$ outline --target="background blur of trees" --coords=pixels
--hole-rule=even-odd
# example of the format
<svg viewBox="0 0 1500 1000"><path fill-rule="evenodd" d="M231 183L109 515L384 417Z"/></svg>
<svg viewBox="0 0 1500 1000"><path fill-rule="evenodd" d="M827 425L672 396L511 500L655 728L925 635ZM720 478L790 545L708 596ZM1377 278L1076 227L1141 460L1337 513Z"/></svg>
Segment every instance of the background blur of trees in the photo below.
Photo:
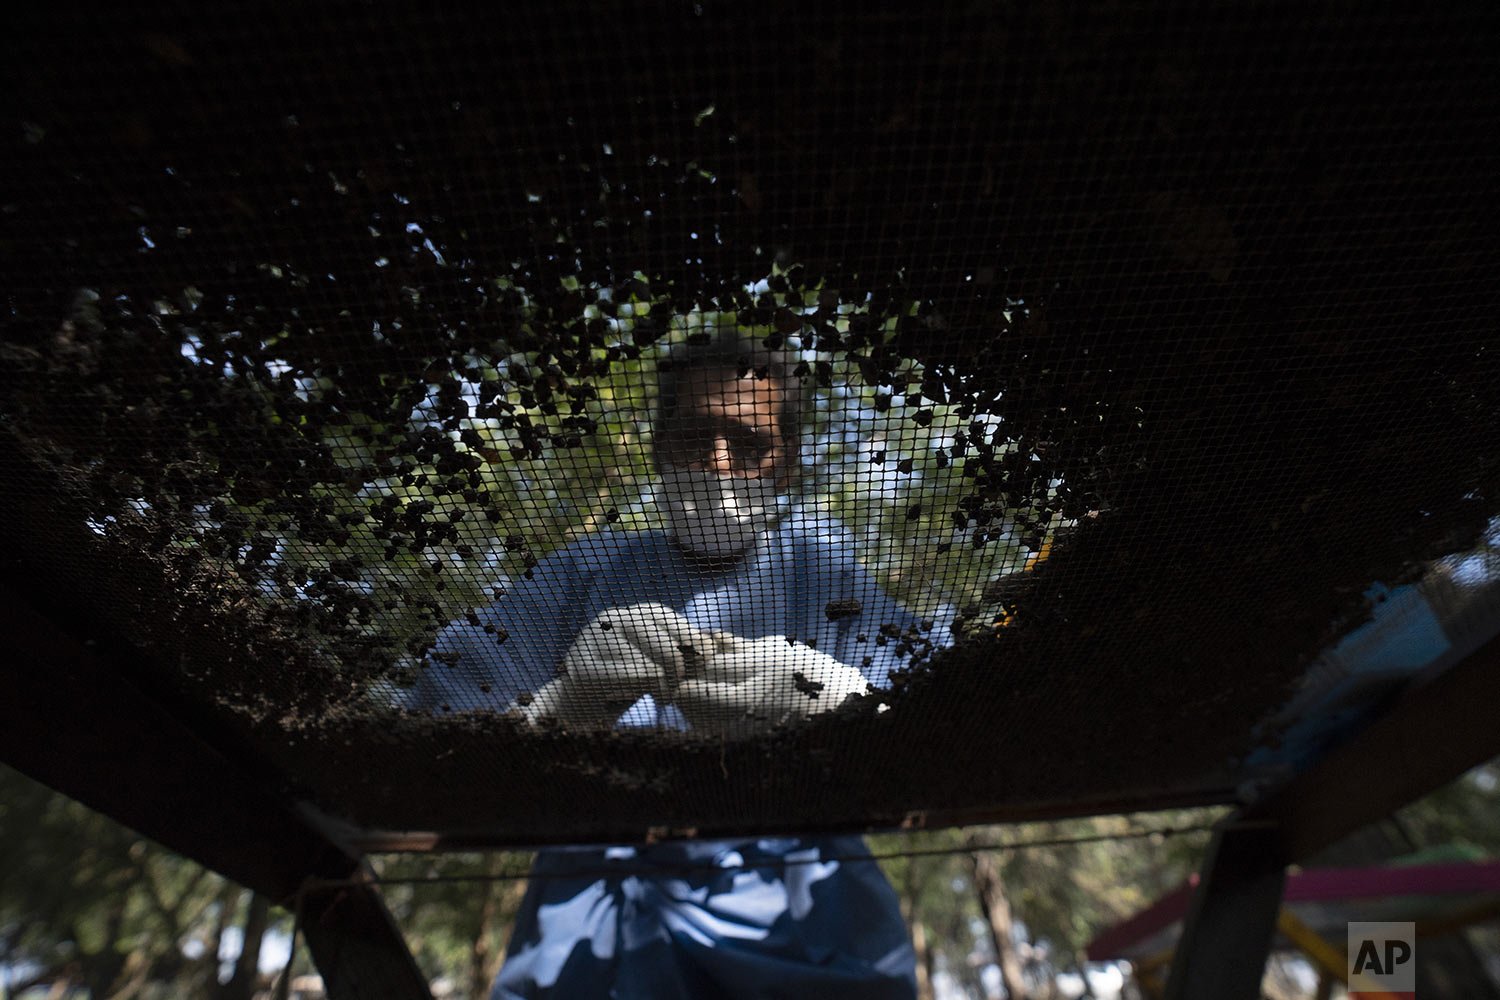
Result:
<svg viewBox="0 0 1500 1000"><path fill-rule="evenodd" d="M562 296L538 297L505 278L489 279L486 293L515 311L511 341L497 339L461 357L432 358L405 396L394 392L386 426L353 407L338 421L313 422L316 402L340 396L338 381L298 362L298 334L271 329L242 344L197 318L193 289L154 305L154 333L182 379L233 400L241 436L294 434L351 474L314 483L295 529L244 469L221 478L224 493L189 503L165 481L96 516L96 531L162 518L178 547L193 549L232 571L264 602L285 607L340 606L329 595L356 595L378 615L345 614L341 624L393 649L398 665L413 666L435 627L484 602L550 549L606 525L656 527L649 455L656 364L670 346L726 326L795 353L812 394L804 428L802 504L847 523L859 540L860 556L888 589L921 614L955 608L977 629L1004 621L995 584L1022 570L1065 521L1047 499L1067 484L1041 480L997 508L971 509L967 456L983 450L986 462L1031 460L1000 420L972 398L949 394L945 371L898 359L862 365L858 354L825 349L859 326L871 356L921 309L916 302L857 302L779 268L717 310L675 305L642 275L607 288L563 278ZM283 960L292 918L259 898L9 771L0 768L0 996L183 997L247 1000L270 984L265 969ZM1049 995L1078 980L1082 946L1096 933L1179 883L1199 862L1208 836L1200 832L1160 841L1122 839L994 852L967 845L1124 833L1130 820L1110 818L872 838L878 852L953 846L955 854L892 859L884 865L902 898L929 996ZM526 869L524 854L459 854L376 858L387 877L444 881L391 885L386 897L423 969L451 996L484 996L497 968L525 882L492 877ZM1493 763L1401 814L1418 845L1448 844L1500 855L1500 768ZM63 332L98 333L111 326L106 305L85 293ZM223 428L208 424L177 441L205 462L225 461ZM1164 825L1204 825L1212 812L1177 812L1155 818ZM560 339L537 339L539 329L563 329Z"/></svg>
<svg viewBox="0 0 1500 1000"><path fill-rule="evenodd" d="M292 915L8 769L0 768L0 1000L44 997L245 1000L270 989L284 962ZM1007 977L1033 999L1077 995L1083 947L1092 936L1175 886L1199 865L1208 835L1187 833L1175 837L1114 839L997 852L980 850L886 860L883 865L899 895L921 959L925 996L997 997ZM389 855L373 859L378 872L393 879L446 879L387 886L387 901L439 996L484 998L499 964L525 881L485 878L526 870L528 854L497 852L489 854ZM1398 819L1419 847L1442 845L1476 856L1500 857L1500 761L1494 761L1398 813ZM876 853L1115 834L1143 825L1140 817L1104 817L1085 820L871 837ZM1188 827L1208 823L1218 814L1211 810L1186 810L1149 816L1149 825ZM1484 953L1496 955L1500 938L1493 920L1467 932ZM294 977L313 973L304 949L298 948ZM1009 952L997 962L996 940L1006 940ZM998 938L995 928L1009 925L1009 938Z"/></svg>
<svg viewBox="0 0 1500 1000"><path fill-rule="evenodd" d="M858 352L829 349L858 328L869 360L902 324L921 318L917 302L846 300L835 290L777 267L763 280L726 297L721 309L678 305L640 274L611 288L563 278L560 297L488 278L486 294L514 312L510 333L462 356L430 357L383 423L357 407L336 421L313 421L318 403L336 401L346 387L299 359L299 334L271 329L251 338L198 318L194 289L154 304L150 327L179 378L233 401L239 435L268 441L294 434L350 475L328 476L311 487L296 523L241 469L218 480L223 492L188 504L168 483L143 483L123 507L98 510L99 533L160 518L173 532L173 545L193 550L237 575L260 601L293 609L342 606L333 597L353 595L378 614L341 614L341 626L388 648L398 668L414 668L433 631L509 586L536 559L565 542L610 524L626 528L658 527L649 459L656 365L671 346L725 328L787 350L800 364L810 395L804 429L800 502L849 526L859 541L859 555L884 585L919 614L960 611L974 629L1005 621L995 585L1023 570L1066 523L1051 501L1067 485L1045 479L1009 498L1004 508L965 506L973 489L967 456L983 451L985 463L1032 460L982 400L948 392L948 371L889 356L866 364ZM270 984L263 970L283 961L292 918L268 903L11 772L0 768L0 995L248 999ZM1080 987L1083 944L1110 925L1176 885L1197 866L1208 836L1202 832L1161 841L1118 839L1010 851L963 850L968 844L1119 834L1133 825L1122 817L872 838L875 851L953 847L952 855L897 858L884 864L899 893L922 963L925 996L1057 995L1063 984ZM454 996L485 996L503 952L525 882L493 877L525 870L528 858L517 854L397 855L376 860L382 874L399 879L443 879L386 891L418 960L440 989ZM1500 768L1492 765L1402 812L1418 845L1457 844L1485 854L1500 854ZM113 326L108 304L84 292L64 330L73 346ZM178 443L204 463L226 463L223 427L191 428ZM1170 812L1161 825L1205 825L1214 812ZM274 268L265 281L295 280L295 274Z"/></svg>

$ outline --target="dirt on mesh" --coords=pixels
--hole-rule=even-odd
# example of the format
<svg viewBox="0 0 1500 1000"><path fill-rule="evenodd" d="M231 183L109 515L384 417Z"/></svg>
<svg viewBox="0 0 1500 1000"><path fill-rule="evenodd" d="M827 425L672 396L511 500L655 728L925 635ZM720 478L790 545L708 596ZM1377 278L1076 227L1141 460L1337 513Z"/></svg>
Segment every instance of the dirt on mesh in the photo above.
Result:
<svg viewBox="0 0 1500 1000"><path fill-rule="evenodd" d="M1472 545L1500 507L1500 351L1494 351L1487 239L1470 217L1489 198L1483 32L1455 11L1422 30L1376 14L1356 25L1314 7L1277 16L1202 12L1161 33L1150 9L1119 12L1078 33L1042 15L829 23L778 41L733 13L647 26L617 11L633 60L601 59L537 13L535 38L557 74L495 66L491 45L404 13L387 34L434 55L414 77L400 54L339 24L239 24L233 11L147 35L57 25L15 53L27 121L2 252L10 286L0 394L12 553L59 624L131 654L123 667L269 784L361 825L505 843L636 839L655 829L718 831L888 826L916 812L1021 815L1231 795L1254 723L1282 701L1316 652L1362 619L1368 584L1413 579L1427 560ZM980 635L937 657L888 695L753 740L528 730L502 714L425 717L379 706L369 684L393 677L455 611L427 597L392 607L359 588L361 551L289 582L265 554L275 536L340 550L363 524L403 553L454 544L452 511L336 504L379 477L425 475L456 506L496 513L470 480L479 451L406 426L412 408L431 394L440 428L466 405L452 376L476 353L510 352L531 403L570 415L606 367L652 347L666 323L640 322L627 343L582 316L586 289L610 289L617 303L650 288L664 315L698 306L731 309L859 363L872 385L912 358L930 374L912 393L939 406L972 405L1000 419L1017 446L989 453L971 441L945 459L972 469L972 491L947 516L980 535L1019 510L1023 536L1056 517L1082 523L1034 572L994 588L1002 607L969 609ZM779 293L824 287L871 307L850 329L746 291L772 257L795 263ZM515 416L511 460L557 457L592 430L577 420L547 432ZM368 434L378 462L351 468L326 442L350 426ZM744 38L742 56L668 72L707 38ZM519 535L503 542L520 567L543 555ZM408 236L412 225L456 260L442 266ZM1405 73L1387 59L1386 38L1406 40ZM335 388L312 395L291 373L314 373ZM277 605L265 592L296 583L305 597ZM269 112L266 79L288 84Z"/></svg>

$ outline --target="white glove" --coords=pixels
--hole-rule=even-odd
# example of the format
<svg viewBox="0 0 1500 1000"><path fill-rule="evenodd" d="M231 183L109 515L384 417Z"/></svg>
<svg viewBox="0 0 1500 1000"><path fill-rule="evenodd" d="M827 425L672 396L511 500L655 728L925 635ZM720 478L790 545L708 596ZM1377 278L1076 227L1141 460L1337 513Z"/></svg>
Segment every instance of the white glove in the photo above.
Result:
<svg viewBox="0 0 1500 1000"><path fill-rule="evenodd" d="M849 695L866 693L869 684L860 671L810 647L776 635L749 641L716 633L718 653L702 663L676 689L675 702L694 729L712 731L757 729L791 720L807 718L839 707Z"/></svg>
<svg viewBox="0 0 1500 1000"><path fill-rule="evenodd" d="M648 693L658 700L669 699L679 680L701 661L711 658L721 646L720 637L693 627L681 613L658 603L642 603L604 611L586 626L564 656L560 675L537 691L522 711L532 725L554 718L571 727L609 727L640 697Z"/></svg>

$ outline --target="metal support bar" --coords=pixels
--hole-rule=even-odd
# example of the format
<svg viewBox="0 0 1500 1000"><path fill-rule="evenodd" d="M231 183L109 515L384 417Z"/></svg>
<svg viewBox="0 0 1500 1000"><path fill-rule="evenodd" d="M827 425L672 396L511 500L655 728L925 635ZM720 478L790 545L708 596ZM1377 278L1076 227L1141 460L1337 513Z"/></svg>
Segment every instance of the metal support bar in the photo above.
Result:
<svg viewBox="0 0 1500 1000"><path fill-rule="evenodd" d="M357 998L361 1000L410 1000L418 997L430 1000L430 990L375 886L365 884L315 889L304 896L301 930L323 979L326 993L331 998Z"/></svg>
<svg viewBox="0 0 1500 1000"><path fill-rule="evenodd" d="M1172 964L1165 995L1166 1000L1194 1000L1211 996L1217 1000L1257 1000L1280 906L1285 877L1285 863L1278 850L1278 833L1274 828L1229 826L1219 831L1211 845L1200 884L1194 893Z"/></svg>
<svg viewBox="0 0 1500 1000"><path fill-rule="evenodd" d="M1285 881L1285 864L1304 859L1500 753L1500 733L1493 721L1500 708L1500 639L1495 639L1429 682L1407 693L1382 717L1289 782L1247 808L1216 836L1205 870L1205 876L1193 898L1174 960L1166 994L1168 1000L1205 996L1257 998Z"/></svg>
<svg viewBox="0 0 1500 1000"><path fill-rule="evenodd" d="M106 663L33 607L14 587L0 585L0 637L7 655L5 697L0 700L0 760L188 857L286 906L301 905L305 938L334 1000L410 1000L431 997L425 982L375 888L359 885L300 892L308 880L348 880L361 872L359 858L313 829L280 798L127 679L121 662Z"/></svg>
<svg viewBox="0 0 1500 1000"><path fill-rule="evenodd" d="M1500 641L1497 637L1423 686L1406 693L1388 712L1303 772L1243 811L1244 821L1272 821L1283 833L1278 847L1289 861L1300 861L1500 754L1500 728L1494 721L1500 714Z"/></svg>

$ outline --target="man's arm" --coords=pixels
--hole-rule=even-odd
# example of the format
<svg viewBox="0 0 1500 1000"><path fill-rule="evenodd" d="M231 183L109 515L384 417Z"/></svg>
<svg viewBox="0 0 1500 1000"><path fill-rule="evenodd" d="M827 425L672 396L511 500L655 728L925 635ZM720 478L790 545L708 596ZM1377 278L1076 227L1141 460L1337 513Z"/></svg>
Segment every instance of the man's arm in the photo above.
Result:
<svg viewBox="0 0 1500 1000"><path fill-rule="evenodd" d="M798 557L806 565L818 567L822 576L814 590L827 600L818 612L835 626L835 641L824 649L836 659L859 670L871 685L889 688L891 672L909 668L927 649L945 647L951 640L946 622L952 614L945 612L926 622L888 595L871 574L855 557L858 547L854 535L841 523L820 519L809 522Z"/></svg>
<svg viewBox="0 0 1500 1000"><path fill-rule="evenodd" d="M567 651L582 628L584 577L568 553L564 550L552 554L534 566L531 579L521 580L499 600L444 627L423 660L422 672L415 684L399 694L399 704L409 709L435 711L503 710L517 704L552 680Z"/></svg>

